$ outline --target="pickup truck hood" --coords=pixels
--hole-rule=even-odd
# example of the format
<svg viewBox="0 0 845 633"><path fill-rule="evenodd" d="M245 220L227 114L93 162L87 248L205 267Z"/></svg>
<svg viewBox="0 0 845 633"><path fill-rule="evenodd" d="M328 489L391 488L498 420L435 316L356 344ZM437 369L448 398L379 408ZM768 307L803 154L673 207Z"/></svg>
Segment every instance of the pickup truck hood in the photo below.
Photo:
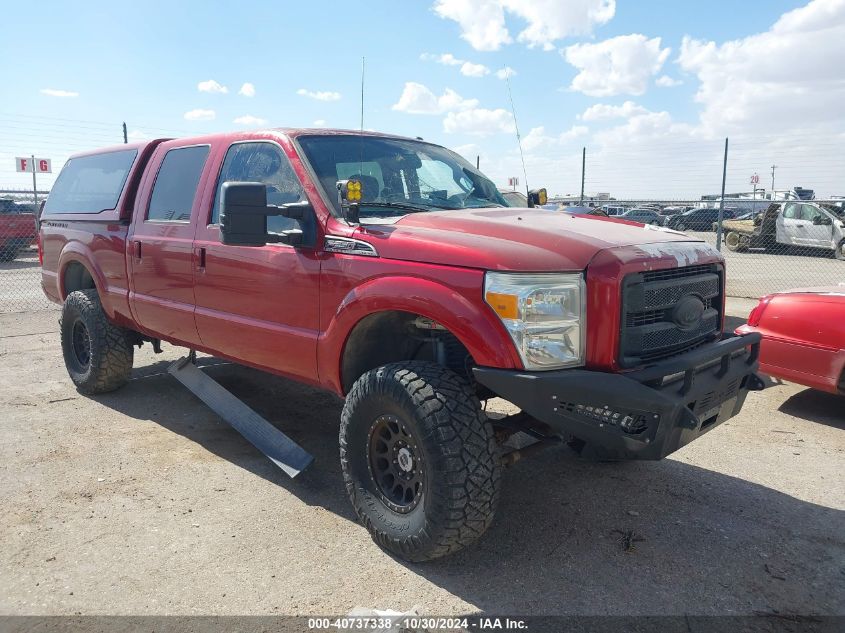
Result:
<svg viewBox="0 0 845 633"><path fill-rule="evenodd" d="M685 242L709 249L702 241L672 230L598 216L578 215L523 208L485 208L481 209L429 212L411 214L392 224L362 225L356 232L356 236L372 244L382 257L396 259L491 270L536 271L560 271L583 270L600 250L625 246L639 246L650 253L662 250L648 245ZM668 244L663 250L683 250Z"/></svg>

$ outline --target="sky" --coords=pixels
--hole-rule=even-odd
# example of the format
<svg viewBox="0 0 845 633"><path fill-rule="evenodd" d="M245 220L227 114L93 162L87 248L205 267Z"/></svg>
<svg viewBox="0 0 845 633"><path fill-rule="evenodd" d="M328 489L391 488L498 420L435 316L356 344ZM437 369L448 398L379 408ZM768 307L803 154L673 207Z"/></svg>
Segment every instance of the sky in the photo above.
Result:
<svg viewBox="0 0 845 633"><path fill-rule="evenodd" d="M581 185L582 148L586 148L585 192L606 192L618 198L695 198L720 191L725 137L729 137L727 191L751 191L750 177L758 172L761 187L771 187L771 165L776 165L776 189L804 185L823 195L845 195L845 69L845 0L765 0L689 2L650 0L372 0L360 3L255 1L227 2L174 1L61 3L47 1L37 7L13 2L3 9L8 27L0 41L3 68L0 107L0 188L31 186L31 175L14 173L14 156L51 157L54 171L74 152L122 142L121 123L126 122L131 140L267 127L333 127L357 129L360 125L362 57L366 59L364 81L364 128L426 139L453 148L504 187L512 175L532 187L546 186L550 194L577 192ZM525 163L523 171L516 131L518 126ZM47 188L56 175L39 177Z"/></svg>

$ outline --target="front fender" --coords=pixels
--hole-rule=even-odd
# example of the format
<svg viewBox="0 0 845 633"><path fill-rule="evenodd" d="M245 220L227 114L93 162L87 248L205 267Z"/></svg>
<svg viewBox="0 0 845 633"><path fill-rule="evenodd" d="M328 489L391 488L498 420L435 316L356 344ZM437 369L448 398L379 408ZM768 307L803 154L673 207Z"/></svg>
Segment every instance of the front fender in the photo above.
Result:
<svg viewBox="0 0 845 633"><path fill-rule="evenodd" d="M481 295L476 302L443 283L429 279L402 275L374 278L352 289L339 304L337 311L318 341L318 369L321 383L339 394L343 394L341 370L344 349L351 332L362 319L375 313L387 311L403 311L430 318L449 330L464 345L478 365L500 368L522 368L521 362L509 336L499 319L481 300Z"/></svg>

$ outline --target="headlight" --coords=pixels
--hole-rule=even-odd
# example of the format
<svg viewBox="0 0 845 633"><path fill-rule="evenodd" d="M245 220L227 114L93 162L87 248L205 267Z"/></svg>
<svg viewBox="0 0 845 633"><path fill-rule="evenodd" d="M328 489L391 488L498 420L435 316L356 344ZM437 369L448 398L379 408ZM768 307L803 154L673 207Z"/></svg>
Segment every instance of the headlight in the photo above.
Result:
<svg viewBox="0 0 845 633"><path fill-rule="evenodd" d="M547 273L535 274L487 272L485 276L485 300L499 316L509 333L522 359L525 369L532 370L550 370L583 365L585 328L584 282L582 274Z"/></svg>

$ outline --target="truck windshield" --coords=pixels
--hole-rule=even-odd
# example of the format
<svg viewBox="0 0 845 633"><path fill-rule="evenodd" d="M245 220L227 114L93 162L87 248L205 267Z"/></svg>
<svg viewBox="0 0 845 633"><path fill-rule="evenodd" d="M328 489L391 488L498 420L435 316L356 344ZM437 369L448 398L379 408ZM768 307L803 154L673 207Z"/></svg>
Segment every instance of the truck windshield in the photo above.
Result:
<svg viewBox="0 0 845 633"><path fill-rule="evenodd" d="M300 136L298 141L336 213L340 213L336 181L354 178L362 183L362 201L360 205L360 217L363 222L393 219L415 212L435 211L485 207L503 207L508 205L493 183L467 161L445 148L419 141L362 135Z"/></svg>

